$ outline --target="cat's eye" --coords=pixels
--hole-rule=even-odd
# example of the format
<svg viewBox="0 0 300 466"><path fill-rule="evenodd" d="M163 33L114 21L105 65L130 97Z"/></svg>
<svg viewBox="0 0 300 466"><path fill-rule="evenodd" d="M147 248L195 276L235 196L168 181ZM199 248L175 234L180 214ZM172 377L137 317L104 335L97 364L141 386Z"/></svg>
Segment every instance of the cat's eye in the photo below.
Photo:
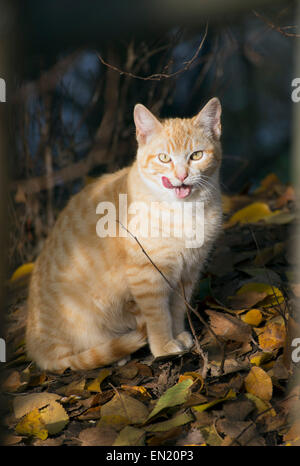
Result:
<svg viewBox="0 0 300 466"><path fill-rule="evenodd" d="M158 156L159 160L164 163L167 163L171 161L171 157L167 154L163 153L160 153Z"/></svg>
<svg viewBox="0 0 300 466"><path fill-rule="evenodd" d="M197 151L195 152L190 156L190 160L195 161L196 161L200 160L203 156L203 151Z"/></svg>

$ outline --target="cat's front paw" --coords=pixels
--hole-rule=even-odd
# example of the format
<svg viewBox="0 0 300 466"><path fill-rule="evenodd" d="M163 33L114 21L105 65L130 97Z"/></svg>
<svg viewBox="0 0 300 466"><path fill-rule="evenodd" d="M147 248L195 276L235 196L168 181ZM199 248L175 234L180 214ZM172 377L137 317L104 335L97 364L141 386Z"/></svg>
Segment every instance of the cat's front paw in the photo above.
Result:
<svg viewBox="0 0 300 466"><path fill-rule="evenodd" d="M164 345L159 348L151 349L152 353L155 357L164 356L169 355L167 354L179 353L185 350L181 342L180 342L175 339L171 339L173 340L170 340Z"/></svg>
<svg viewBox="0 0 300 466"><path fill-rule="evenodd" d="M184 331L175 337L178 342L178 339L185 349L189 350L193 345L193 343L194 345L192 336L189 331Z"/></svg>

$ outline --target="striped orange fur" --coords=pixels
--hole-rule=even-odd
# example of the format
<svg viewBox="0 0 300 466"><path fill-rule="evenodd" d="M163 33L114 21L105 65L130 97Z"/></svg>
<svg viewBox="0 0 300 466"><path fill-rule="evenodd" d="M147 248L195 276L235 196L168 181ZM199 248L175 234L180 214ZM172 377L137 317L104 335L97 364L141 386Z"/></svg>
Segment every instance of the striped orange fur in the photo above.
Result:
<svg viewBox="0 0 300 466"><path fill-rule="evenodd" d="M26 336L27 356L45 370L60 371L69 367L74 370L89 369L113 363L137 350L148 342L153 355L158 356L192 348L192 337L184 327L185 307L183 300L173 293L168 284L150 262L136 241L129 235L108 236L101 238L96 234L96 225L99 218L95 211L99 202L112 202L118 215L118 197L120 193L127 195L128 203L141 202L147 205L157 203L156 211L167 213L171 202L179 207L186 202L204 201L204 244L197 248L186 248L185 237L175 237L172 233L167 237L146 237L141 240L143 247L154 262L176 289L183 283L186 295L190 299L194 284L220 229L222 215L219 182L219 170L221 162L220 127L221 105L215 97L195 117L188 119L171 119L160 121L140 103L136 105L134 113L138 145L137 158L131 166L101 178L88 186L70 200L66 208L62 211L35 264L30 285ZM149 220L144 216L143 221Z"/></svg>

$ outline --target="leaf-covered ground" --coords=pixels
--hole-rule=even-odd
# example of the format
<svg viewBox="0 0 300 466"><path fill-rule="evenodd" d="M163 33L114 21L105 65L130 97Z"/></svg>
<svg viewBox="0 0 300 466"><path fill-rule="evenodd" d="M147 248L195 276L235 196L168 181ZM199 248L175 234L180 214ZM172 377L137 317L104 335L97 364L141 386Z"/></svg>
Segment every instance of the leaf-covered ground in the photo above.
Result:
<svg viewBox="0 0 300 466"><path fill-rule="evenodd" d="M269 175L256 191L232 197L224 196L225 219L223 232L195 294L193 306L205 322L199 320L195 313L191 313L191 325L199 343L188 353L154 360L146 347L134 354L130 362L122 367L116 365L91 371L75 372L68 370L59 375L38 370L33 363L25 359L24 333L28 279L32 266L26 265L15 273L8 285L8 298L7 307L8 321L6 338L9 360L2 374L2 400L6 410L0 414L8 431L4 443L10 445L150 445L202 446L221 445L299 445L300 421L290 415L300 413L300 387L296 382L299 370L291 357L293 339L300 336L300 325L296 318L295 305L300 295L300 284L296 282L292 269L294 258L293 250L290 246L295 222L293 188L282 185L275 175Z"/></svg>

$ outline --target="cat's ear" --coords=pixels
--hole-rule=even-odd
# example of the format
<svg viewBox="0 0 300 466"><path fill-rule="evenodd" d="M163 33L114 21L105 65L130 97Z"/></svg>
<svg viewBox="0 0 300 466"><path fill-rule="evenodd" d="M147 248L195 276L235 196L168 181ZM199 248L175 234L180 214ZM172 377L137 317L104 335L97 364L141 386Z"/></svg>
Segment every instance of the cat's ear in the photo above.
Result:
<svg viewBox="0 0 300 466"><path fill-rule="evenodd" d="M215 97L208 101L208 102L204 107L193 119L193 125L201 127L205 129L205 131L209 132L217 139L219 139L221 135L221 123L220 119L222 110L220 102L218 98Z"/></svg>
<svg viewBox="0 0 300 466"><path fill-rule="evenodd" d="M148 142L151 138L153 136L161 131L163 127L159 121L146 107L141 104L136 104L134 108L134 120L136 128L136 133L138 142L144 144Z"/></svg>

